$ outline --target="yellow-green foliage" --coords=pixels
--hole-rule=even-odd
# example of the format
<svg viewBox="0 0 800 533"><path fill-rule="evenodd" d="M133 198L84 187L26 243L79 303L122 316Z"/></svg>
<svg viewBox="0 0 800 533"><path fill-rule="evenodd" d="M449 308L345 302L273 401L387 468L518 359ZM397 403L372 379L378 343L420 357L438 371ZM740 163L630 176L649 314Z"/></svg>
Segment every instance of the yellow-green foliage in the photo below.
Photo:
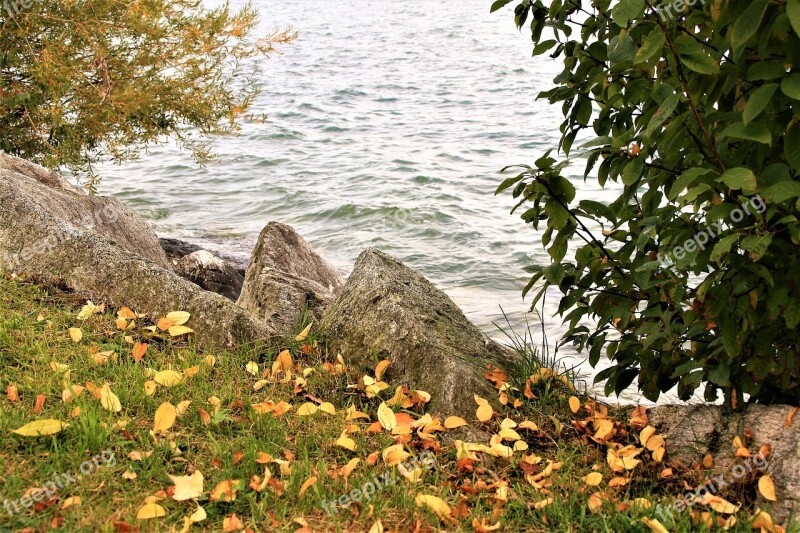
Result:
<svg viewBox="0 0 800 533"><path fill-rule="evenodd" d="M200 159L208 155L206 146L198 140L207 134L235 131L237 117L247 110L256 94L257 56L271 52L275 44L288 42L295 36L287 31L256 40L251 34L257 22L257 13L249 4L235 13L226 4L214 10L205 9L199 0L87 0L49 2L29 0L8 0L0 13L0 148L8 152L50 167L62 166L90 172L92 162L105 155L119 161L136 156L135 147L173 139Z"/></svg>

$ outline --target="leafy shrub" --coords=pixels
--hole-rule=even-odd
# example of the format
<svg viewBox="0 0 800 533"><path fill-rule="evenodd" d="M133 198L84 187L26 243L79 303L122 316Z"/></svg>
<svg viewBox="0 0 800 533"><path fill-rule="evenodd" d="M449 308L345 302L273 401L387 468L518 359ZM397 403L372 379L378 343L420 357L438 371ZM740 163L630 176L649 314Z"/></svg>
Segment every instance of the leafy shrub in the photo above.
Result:
<svg viewBox="0 0 800 533"><path fill-rule="evenodd" d="M555 0L548 5L539 0L522 0L513 13L520 29L529 19L535 54L563 59L564 70L554 79L555 87L538 95L563 108L559 150L567 157L586 157L585 179L596 179L602 187L613 180L622 191L610 205L590 199L578 199L573 185L563 174L569 159L558 161L548 152L497 189L513 191L524 220L536 226L547 224L541 237L553 262L545 267L531 267L533 275L524 293L543 280L533 305L551 285L562 292L559 309L569 327L562 341L587 350L593 367L605 355L612 365L598 374L607 394L620 392L636 380L643 395L652 401L675 386L684 400L705 383L705 398L712 402L722 391L727 407L741 407L746 394L750 401L798 403L800 367L800 220L800 0L695 0L659 6L644 0L598 1ZM580 154L572 150L577 135L588 138ZM591 329L580 323L589 317L595 322ZM497 0L494 11L512 0Z"/></svg>
<svg viewBox="0 0 800 533"><path fill-rule="evenodd" d="M200 139L209 134L235 131L235 119L247 110L259 90L255 83L258 63L246 60L272 51L275 44L290 41L294 35L285 31L260 40L248 39L257 21L257 14L249 5L233 13L227 4L212 10L203 8L200 0L69 1L6 0L0 13L0 149L52 168L62 166L91 173L91 163L104 156L119 161L135 157L141 146L173 139L201 160L208 155L206 146Z"/></svg>

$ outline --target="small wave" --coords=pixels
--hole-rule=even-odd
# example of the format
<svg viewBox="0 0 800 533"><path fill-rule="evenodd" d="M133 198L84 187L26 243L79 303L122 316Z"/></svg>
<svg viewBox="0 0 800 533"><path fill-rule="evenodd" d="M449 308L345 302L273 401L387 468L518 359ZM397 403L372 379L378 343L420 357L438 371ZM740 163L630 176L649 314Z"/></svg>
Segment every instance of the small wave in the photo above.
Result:
<svg viewBox="0 0 800 533"><path fill-rule="evenodd" d="M320 112L325 112L324 110L310 103L303 103L298 106L299 109L310 110Z"/></svg>
<svg viewBox="0 0 800 533"><path fill-rule="evenodd" d="M334 99L345 96L367 96L368 93L358 90L350 88L344 89L339 89L334 92Z"/></svg>
<svg viewBox="0 0 800 533"><path fill-rule="evenodd" d="M290 162L290 159L286 158L279 158L277 159L262 159L256 163L255 167L269 167L278 166Z"/></svg>
<svg viewBox="0 0 800 533"><path fill-rule="evenodd" d="M417 175L410 180L417 184L423 185L437 183L444 183L444 180L439 178L422 175Z"/></svg>

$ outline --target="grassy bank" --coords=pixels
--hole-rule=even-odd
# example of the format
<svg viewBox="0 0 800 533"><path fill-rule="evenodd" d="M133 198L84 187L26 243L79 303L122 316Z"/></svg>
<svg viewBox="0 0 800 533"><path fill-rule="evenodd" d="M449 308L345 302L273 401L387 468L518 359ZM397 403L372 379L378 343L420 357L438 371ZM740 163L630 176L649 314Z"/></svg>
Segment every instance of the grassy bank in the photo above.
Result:
<svg viewBox="0 0 800 533"><path fill-rule="evenodd" d="M669 468L658 435L642 435L645 419L613 413L585 398L577 398L562 381L534 368L534 379L489 375L508 394L508 404L499 414L476 403L476 413L467 420L484 433L482 440L469 436L459 420L424 417L425 392L397 391L399 383L381 384L382 365L365 375L325 351L322 340L293 331L279 344L231 352L202 352L194 348L182 314L156 324L125 309L91 309L82 299L54 288L7 277L0 279L0 475L0 529L40 531L59 526L69 531L205 531L429 531L448 528L475 531L658 531L660 523L674 531L714 530L723 522L733 531L752 531L752 485L740 485L721 496L744 507L733 515L721 502L698 504L684 513L657 513L656 503L671 505L675 497L705 479L702 470ZM54 420L50 436L20 435L38 431L25 426L38 420ZM30 490L43 486L48 490L38 494Z"/></svg>

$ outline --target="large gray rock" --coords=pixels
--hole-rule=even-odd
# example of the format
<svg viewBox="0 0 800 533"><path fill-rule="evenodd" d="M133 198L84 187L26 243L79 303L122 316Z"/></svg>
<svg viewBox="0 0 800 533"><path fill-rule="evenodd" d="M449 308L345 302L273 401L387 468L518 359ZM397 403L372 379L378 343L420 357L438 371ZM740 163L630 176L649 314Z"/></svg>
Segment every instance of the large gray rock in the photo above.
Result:
<svg viewBox="0 0 800 533"><path fill-rule="evenodd" d="M785 525L791 512L796 519L800 514L800 423L800 416L787 427L787 419L793 408L783 405L768 406L756 404L747 407L744 412L732 414L723 412L722 407L713 405L667 405L654 408L648 413L650 424L666 437L666 447L669 461L682 463L687 466L700 463L708 453L714 457L712 479L722 474L725 482L745 481L751 469L736 478L742 467L735 467L747 460L735 457L736 451L732 443L734 438L739 436L750 450L757 450L764 445L771 445L771 452L766 459L766 470L770 473L775 484L778 501L773 504L761 499L759 506L770 513L775 521ZM752 434L751 438L745 438L746 432Z"/></svg>
<svg viewBox="0 0 800 533"><path fill-rule="evenodd" d="M60 190L68 190L77 194L84 194L81 190L71 185L58 173L45 168L27 160L23 159L0 152L0 169L4 169L28 176L49 187Z"/></svg>
<svg viewBox="0 0 800 533"><path fill-rule="evenodd" d="M77 228L95 233L117 244L124 249L141 256L162 267L169 268L169 264L157 238L146 221L116 198L110 197L89 196L79 189L68 184L60 175L25 160L0 153L0 168L14 175L24 175L40 184L39 195L30 197L30 202L37 210L47 212ZM17 247L3 248L9 255L31 253L36 243L46 246L47 242L34 242L22 240L20 235ZM21 192L33 192L29 190Z"/></svg>
<svg viewBox="0 0 800 533"><path fill-rule="evenodd" d="M172 266L177 266L178 263L182 258L202 249L202 247L192 243L173 238L159 237L160 244L165 253L168 260Z"/></svg>
<svg viewBox="0 0 800 533"><path fill-rule="evenodd" d="M378 359L392 359L387 375L389 383L402 384L431 393L431 411L462 416L469 421L474 421L477 407L472 394L477 394L492 402L497 401L497 392L484 376L488 362L506 369L511 361L505 350L485 337L463 314L450 298L419 274L392 257L376 249L368 249L360 255L342 293L324 317L320 329L328 342L331 353L341 353L352 362L366 369L373 369Z"/></svg>
<svg viewBox="0 0 800 533"><path fill-rule="evenodd" d="M274 336L275 332L269 325L257 319L224 297L208 292L168 270L163 252L155 239L158 253L147 246L137 247L137 242L150 243L140 235L152 235L144 222L119 202L88 197L40 183L36 178L0 167L0 268L60 281L89 297L116 305L125 305L156 318L170 311L183 310L193 314L189 324L195 331L198 344L214 346L227 346L256 341ZM90 215L95 219L107 216L103 209L109 206L119 216L114 224L96 224L91 227L82 227L83 216Z"/></svg>
<svg viewBox="0 0 800 533"><path fill-rule="evenodd" d="M261 232L256 246L252 253L250 264L247 270L241 295L237 303L278 328L288 333L298 326L303 308L307 308L318 323L324 311L334 300L344 287L344 280L334 267L317 254L305 240L291 226L271 221Z"/></svg>
<svg viewBox="0 0 800 533"><path fill-rule="evenodd" d="M219 294L235 302L241 294L244 278L238 271L224 260L205 250L198 250L180 259L175 268L177 274L206 290Z"/></svg>
<svg viewBox="0 0 800 533"><path fill-rule="evenodd" d="M160 244L171 266L177 267L180 260L187 256L205 249L201 246L175 238L159 237ZM221 252L211 252L225 262L238 273L243 279L248 265L247 259L245 259Z"/></svg>

